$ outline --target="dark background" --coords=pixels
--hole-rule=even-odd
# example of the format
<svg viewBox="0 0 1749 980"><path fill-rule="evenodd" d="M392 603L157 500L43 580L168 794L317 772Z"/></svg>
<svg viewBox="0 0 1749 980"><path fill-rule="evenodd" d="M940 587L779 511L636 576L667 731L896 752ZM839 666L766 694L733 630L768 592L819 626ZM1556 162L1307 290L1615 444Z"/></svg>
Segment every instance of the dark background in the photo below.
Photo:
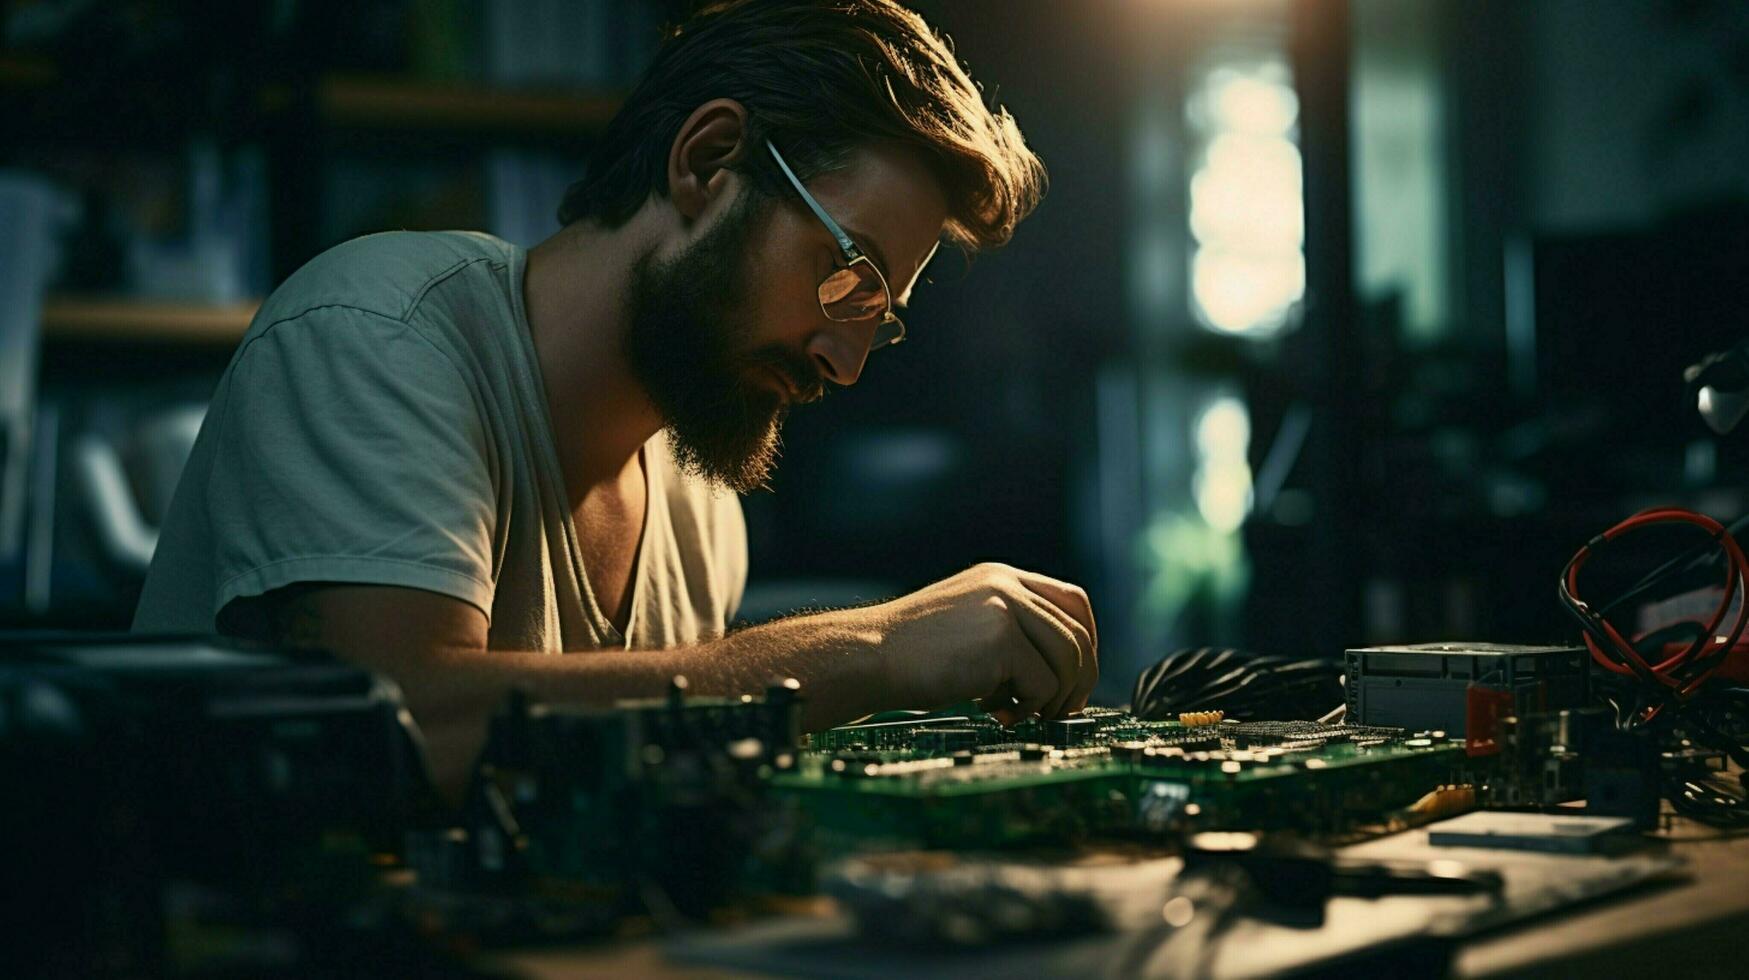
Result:
<svg viewBox="0 0 1749 980"><path fill-rule="evenodd" d="M754 566L747 615L884 598L991 558L1084 583L1101 618L1106 700L1122 700L1138 668L1175 645L1217 643L1328 656L1365 641L1564 639L1554 576L1576 546L1641 505L1679 502L1730 519L1742 510L1743 437L1711 436L1680 379L1682 367L1749 335L1749 7L1723 0L1364 0L953 1L916 4L1016 118L1051 170L1051 193L1008 248L966 261L944 253L914 297L908 343L874 357L861 383L792 418L775 488L746 499ZM0 489L0 615L8 625L125 626L185 442L255 300L324 247L385 228L481 228L529 246L551 231L557 199L678 3L424 0L250 4L6 2L0 76L0 408L7 472Z"/></svg>

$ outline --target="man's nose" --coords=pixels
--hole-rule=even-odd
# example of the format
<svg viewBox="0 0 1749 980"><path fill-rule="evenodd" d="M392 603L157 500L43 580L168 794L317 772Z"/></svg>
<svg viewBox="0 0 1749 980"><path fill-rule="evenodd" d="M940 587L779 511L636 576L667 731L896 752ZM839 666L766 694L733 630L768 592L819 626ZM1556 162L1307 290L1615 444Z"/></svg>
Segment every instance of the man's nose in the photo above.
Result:
<svg viewBox="0 0 1749 980"><path fill-rule="evenodd" d="M840 385L849 386L857 381L866 361L876 325L875 320L857 321L830 321L810 338L806 346L807 354L826 379Z"/></svg>

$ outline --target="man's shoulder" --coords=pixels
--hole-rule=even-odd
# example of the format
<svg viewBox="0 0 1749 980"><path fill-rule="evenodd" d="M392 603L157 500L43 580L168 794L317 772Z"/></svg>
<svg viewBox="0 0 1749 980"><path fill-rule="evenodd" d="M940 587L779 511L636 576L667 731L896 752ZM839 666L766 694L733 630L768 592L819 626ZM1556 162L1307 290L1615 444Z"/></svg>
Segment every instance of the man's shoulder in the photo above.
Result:
<svg viewBox="0 0 1749 980"><path fill-rule="evenodd" d="M514 257L514 247L490 235L472 232L384 232L353 239L328 249L301 267L268 298L256 320L259 328L322 308L346 308L395 320L407 320L433 286L472 266L506 264Z"/></svg>

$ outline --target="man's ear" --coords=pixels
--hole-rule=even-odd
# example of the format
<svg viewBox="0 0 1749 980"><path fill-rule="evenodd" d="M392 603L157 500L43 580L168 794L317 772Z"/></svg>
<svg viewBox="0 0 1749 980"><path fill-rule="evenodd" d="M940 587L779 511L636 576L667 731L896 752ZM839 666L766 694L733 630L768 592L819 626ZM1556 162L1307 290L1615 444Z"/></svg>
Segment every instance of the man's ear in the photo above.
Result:
<svg viewBox="0 0 1749 980"><path fill-rule="evenodd" d="M697 220L712 200L726 191L729 166L741 160L746 153L746 110L739 102L729 99L717 99L700 105L684 122L671 147L667 167L668 197L687 220Z"/></svg>

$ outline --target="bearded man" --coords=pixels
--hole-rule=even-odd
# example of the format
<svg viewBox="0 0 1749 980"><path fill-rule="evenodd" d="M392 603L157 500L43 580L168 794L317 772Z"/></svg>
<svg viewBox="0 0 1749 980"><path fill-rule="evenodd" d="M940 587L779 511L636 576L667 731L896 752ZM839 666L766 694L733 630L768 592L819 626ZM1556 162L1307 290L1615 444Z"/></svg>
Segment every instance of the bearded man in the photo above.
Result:
<svg viewBox="0 0 1749 980"><path fill-rule="evenodd" d="M1083 708L1097 677L1097 629L1085 594L1075 586L1007 566L983 565L882 605L812 614L729 632L747 573L745 532L736 495L766 483L788 408L858 379L868 355L904 338L900 312L942 238L967 251L1004 243L1043 193L1044 171L1007 111L989 105L942 38L915 14L888 0L748 0L710 5L674 30L597 144L585 175L561 203L561 231L529 251L477 233L383 233L339 245L302 267L266 300L220 383L164 526L133 626L142 631L218 632L329 650L395 679L423 730L437 782L452 791L465 780L492 712L512 688L541 699L600 705L657 694L678 674L699 693L756 691L778 676L801 681L808 727L837 725L874 711L981 699L1002 719L1060 716Z"/></svg>

